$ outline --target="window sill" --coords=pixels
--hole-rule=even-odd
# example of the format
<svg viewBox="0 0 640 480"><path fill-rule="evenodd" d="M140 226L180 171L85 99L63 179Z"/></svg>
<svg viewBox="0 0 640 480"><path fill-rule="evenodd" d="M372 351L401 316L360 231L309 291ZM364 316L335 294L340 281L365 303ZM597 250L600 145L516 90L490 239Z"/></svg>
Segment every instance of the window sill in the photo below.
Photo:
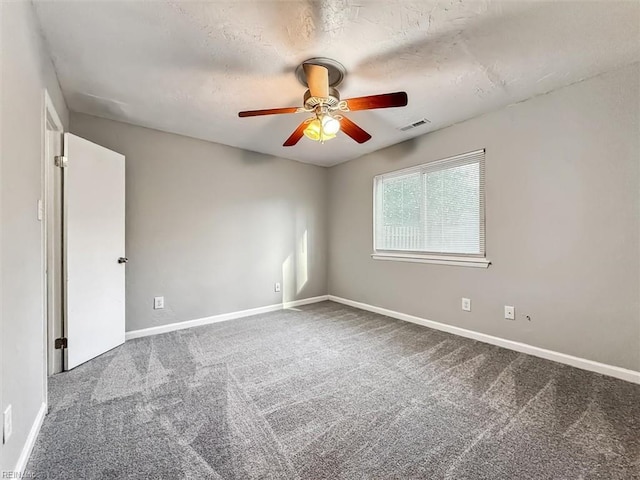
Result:
<svg viewBox="0 0 640 480"><path fill-rule="evenodd" d="M372 259L379 260L436 264L480 268L488 268L491 262L485 258L469 257L462 257L438 255L428 255L422 254L379 252L371 254Z"/></svg>

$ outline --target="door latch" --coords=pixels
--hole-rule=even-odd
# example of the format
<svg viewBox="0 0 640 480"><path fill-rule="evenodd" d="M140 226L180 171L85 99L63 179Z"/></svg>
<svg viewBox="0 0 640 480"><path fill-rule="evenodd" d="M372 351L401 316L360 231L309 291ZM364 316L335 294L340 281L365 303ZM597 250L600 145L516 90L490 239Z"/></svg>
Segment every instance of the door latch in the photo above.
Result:
<svg viewBox="0 0 640 480"><path fill-rule="evenodd" d="M118 263L121 264L126 263L128 262L128 258L126 257L119 257L118 259Z"/></svg>

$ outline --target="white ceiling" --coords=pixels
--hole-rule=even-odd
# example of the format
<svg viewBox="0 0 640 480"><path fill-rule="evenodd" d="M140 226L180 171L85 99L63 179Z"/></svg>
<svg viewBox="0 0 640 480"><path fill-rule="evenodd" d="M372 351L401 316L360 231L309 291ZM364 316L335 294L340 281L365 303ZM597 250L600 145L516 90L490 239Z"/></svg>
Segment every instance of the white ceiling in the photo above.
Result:
<svg viewBox="0 0 640 480"><path fill-rule="evenodd" d="M565 1L555 2L439 0L410 2L406 1L327 0L315 2L299 1L157 2L122 1L36 2L37 12L70 110L81 112L319 165L333 165L504 106L640 60L640 1ZM301 61L318 56L330 57L344 64L348 75L339 89L343 98L403 90L408 93L409 106L402 108L354 112L348 115L374 137L361 146L343 134L323 145L304 138L296 146L287 148L280 146L304 117L299 114L238 119L239 110L293 106L300 106L305 88L297 82L293 71ZM432 123L406 132L397 129L425 117Z"/></svg>

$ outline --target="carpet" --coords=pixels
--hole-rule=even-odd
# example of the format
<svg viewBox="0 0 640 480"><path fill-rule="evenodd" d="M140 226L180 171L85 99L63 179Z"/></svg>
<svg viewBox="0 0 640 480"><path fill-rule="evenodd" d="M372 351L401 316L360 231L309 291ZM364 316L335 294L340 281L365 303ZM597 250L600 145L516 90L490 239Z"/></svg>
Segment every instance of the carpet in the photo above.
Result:
<svg viewBox="0 0 640 480"><path fill-rule="evenodd" d="M49 383L50 408L27 468L39 478L58 479L304 479L640 479L640 386L331 302L317 304L133 340L69 372L51 376Z"/></svg>

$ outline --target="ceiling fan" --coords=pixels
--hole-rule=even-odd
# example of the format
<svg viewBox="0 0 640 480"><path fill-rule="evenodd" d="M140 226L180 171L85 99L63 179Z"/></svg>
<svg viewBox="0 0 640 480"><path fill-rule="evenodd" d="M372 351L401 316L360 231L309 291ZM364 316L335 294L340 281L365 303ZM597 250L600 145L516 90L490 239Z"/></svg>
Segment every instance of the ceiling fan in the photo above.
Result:
<svg viewBox="0 0 640 480"><path fill-rule="evenodd" d="M238 112L239 117L247 117L280 114L297 113L309 113L313 115L302 122L284 143L285 147L296 145L303 136L322 143L327 140L334 138L340 130L357 142L361 144L371 139L371 135L347 118L343 113L353 111L406 106L408 101L406 92L399 92L359 97L344 100L340 100L339 92L335 88L343 79L346 72L341 64L333 60L325 58L313 58L302 63L296 70L296 75L299 81L308 88L304 95L304 106L245 111Z"/></svg>

